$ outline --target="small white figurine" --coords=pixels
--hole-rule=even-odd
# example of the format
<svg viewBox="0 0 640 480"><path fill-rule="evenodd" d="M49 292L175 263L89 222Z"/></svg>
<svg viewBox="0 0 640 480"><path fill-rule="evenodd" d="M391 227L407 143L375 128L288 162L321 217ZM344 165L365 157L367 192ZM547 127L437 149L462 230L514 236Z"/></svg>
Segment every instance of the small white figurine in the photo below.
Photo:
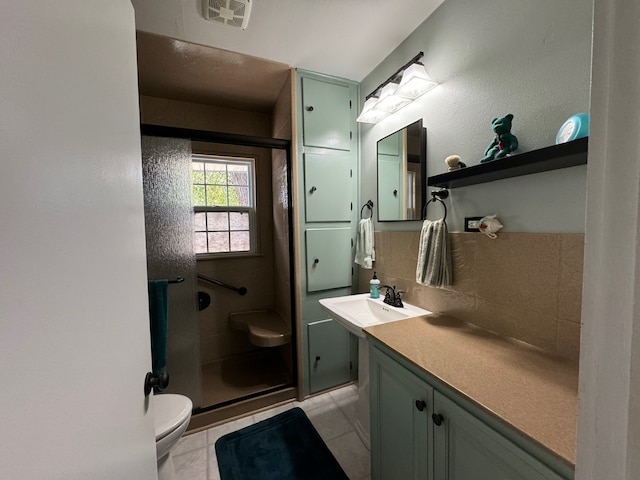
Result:
<svg viewBox="0 0 640 480"><path fill-rule="evenodd" d="M479 228L482 233L486 234L489 238L493 239L497 238L496 232L500 230L503 226L494 214L489 216L484 217L480 220L480 224Z"/></svg>
<svg viewBox="0 0 640 480"><path fill-rule="evenodd" d="M445 162L448 166L448 170L449 172L458 170L467 167L465 166L467 165L460 161L460 156L456 155L451 155L445 158Z"/></svg>

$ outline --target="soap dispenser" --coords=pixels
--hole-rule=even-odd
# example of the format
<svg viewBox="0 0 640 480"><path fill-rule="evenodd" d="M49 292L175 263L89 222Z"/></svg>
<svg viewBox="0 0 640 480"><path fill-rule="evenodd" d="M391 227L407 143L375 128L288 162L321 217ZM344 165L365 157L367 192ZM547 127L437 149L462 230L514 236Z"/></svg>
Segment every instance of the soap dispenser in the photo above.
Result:
<svg viewBox="0 0 640 480"><path fill-rule="evenodd" d="M377 277L375 271L372 278L370 281L370 297L376 299L380 297L380 281Z"/></svg>

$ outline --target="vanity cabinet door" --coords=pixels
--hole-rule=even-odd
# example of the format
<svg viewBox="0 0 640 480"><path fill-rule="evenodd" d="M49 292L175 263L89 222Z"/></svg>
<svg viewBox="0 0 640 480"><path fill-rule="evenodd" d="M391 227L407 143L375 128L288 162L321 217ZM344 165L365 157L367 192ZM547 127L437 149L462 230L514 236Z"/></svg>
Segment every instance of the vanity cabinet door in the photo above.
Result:
<svg viewBox="0 0 640 480"><path fill-rule="evenodd" d="M326 148L349 151L351 147L352 138L351 131L351 93L348 85L327 82L305 77L302 81L302 90L303 140L304 146L311 147Z"/></svg>
<svg viewBox="0 0 640 480"><path fill-rule="evenodd" d="M430 422L433 409L433 388L425 382L402 367L375 348L370 348L371 447L372 473L372 480L430 480L432 477L430 469L432 458Z"/></svg>
<svg viewBox="0 0 640 480"><path fill-rule="evenodd" d="M435 390L434 397L434 412L440 424L439 426L434 423L434 477L439 480L562 480L562 478L539 461L445 396Z"/></svg>
<svg viewBox="0 0 640 480"><path fill-rule="evenodd" d="M350 346L350 333L338 323L331 319L310 323L308 327L310 392L315 393L350 381L351 377Z"/></svg>
<svg viewBox="0 0 640 480"><path fill-rule="evenodd" d="M304 157L305 214L307 222L331 222L335 221L350 222L352 214L352 183L350 163L350 156L346 154L307 154Z"/></svg>

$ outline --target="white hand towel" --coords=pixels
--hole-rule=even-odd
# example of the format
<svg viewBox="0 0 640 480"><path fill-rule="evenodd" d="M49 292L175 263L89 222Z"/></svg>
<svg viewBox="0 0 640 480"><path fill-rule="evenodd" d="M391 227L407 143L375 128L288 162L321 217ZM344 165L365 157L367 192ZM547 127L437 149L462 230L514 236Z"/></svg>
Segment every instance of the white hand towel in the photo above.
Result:
<svg viewBox="0 0 640 480"><path fill-rule="evenodd" d="M358 229L356 239L356 244L355 263L360 265L366 269L373 269L373 261L375 261L374 233L373 222L371 218L367 218L365 219L361 219L358 225Z"/></svg>
<svg viewBox="0 0 640 480"><path fill-rule="evenodd" d="M441 288L451 285L452 279L452 268L447 227L445 220L441 219L436 221L424 220L420 236L420 241L416 271L416 280L419 284Z"/></svg>

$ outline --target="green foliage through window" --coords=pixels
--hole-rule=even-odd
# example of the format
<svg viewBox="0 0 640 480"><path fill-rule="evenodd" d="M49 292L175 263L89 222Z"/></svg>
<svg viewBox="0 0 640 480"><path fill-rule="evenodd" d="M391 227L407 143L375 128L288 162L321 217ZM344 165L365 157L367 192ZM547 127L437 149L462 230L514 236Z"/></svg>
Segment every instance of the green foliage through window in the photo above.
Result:
<svg viewBox="0 0 640 480"><path fill-rule="evenodd" d="M192 190L195 215L194 228L196 254L217 253L248 252L253 250L253 219L255 211L254 196L254 186L255 168L253 159L197 155L193 155Z"/></svg>

